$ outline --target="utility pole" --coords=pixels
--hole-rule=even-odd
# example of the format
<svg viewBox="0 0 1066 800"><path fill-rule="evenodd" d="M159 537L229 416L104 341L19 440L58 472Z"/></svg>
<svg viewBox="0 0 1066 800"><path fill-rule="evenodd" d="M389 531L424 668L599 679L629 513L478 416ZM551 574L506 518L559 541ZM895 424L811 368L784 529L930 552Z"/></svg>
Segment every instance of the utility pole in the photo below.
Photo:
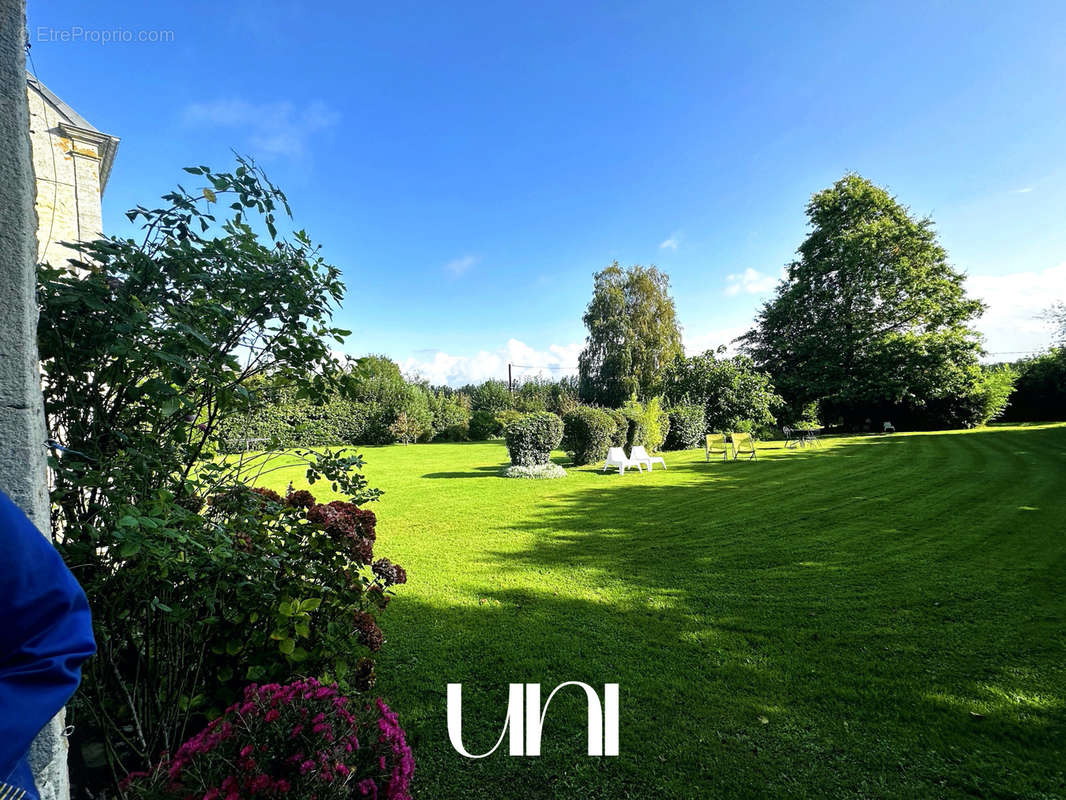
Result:
<svg viewBox="0 0 1066 800"><path fill-rule="evenodd" d="M512 369L512 364L508 362L508 388L510 393L513 394L514 390L513 384Z"/></svg>

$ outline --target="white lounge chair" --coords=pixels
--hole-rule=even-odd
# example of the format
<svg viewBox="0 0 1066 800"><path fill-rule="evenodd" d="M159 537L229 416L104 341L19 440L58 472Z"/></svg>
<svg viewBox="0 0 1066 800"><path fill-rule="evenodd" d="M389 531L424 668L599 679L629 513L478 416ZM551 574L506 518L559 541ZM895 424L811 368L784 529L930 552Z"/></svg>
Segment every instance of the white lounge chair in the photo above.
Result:
<svg viewBox="0 0 1066 800"><path fill-rule="evenodd" d="M617 467L620 475L624 473L626 467L635 467L642 473L642 462L633 459L626 456L623 448L619 447L611 447L608 452L603 471L605 472L608 467Z"/></svg>
<svg viewBox="0 0 1066 800"><path fill-rule="evenodd" d="M890 421L885 421L883 424L883 433L887 434L890 433L896 433L895 429L893 425Z"/></svg>
<svg viewBox="0 0 1066 800"><path fill-rule="evenodd" d="M653 463L660 463L665 471L666 467L664 458L649 455L643 446L634 446L631 451L630 459L646 465L650 473Z"/></svg>

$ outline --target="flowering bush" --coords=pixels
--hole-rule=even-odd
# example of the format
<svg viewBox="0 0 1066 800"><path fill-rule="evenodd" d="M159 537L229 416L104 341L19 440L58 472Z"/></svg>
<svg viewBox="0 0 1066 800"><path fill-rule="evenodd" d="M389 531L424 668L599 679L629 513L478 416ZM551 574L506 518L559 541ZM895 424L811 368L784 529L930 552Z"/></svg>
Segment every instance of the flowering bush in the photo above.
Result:
<svg viewBox="0 0 1066 800"><path fill-rule="evenodd" d="M504 477L513 478L537 480L562 478L566 476L565 470L560 466L554 463L550 463L531 466L511 465L504 470Z"/></svg>
<svg viewBox="0 0 1066 800"><path fill-rule="evenodd" d="M396 716L380 698L372 702L353 702L339 693L335 685L323 685L311 679L287 684L248 685L241 700L182 745L171 758L165 758L147 772L131 773L121 786L124 797L142 800L240 800L253 797L270 798L372 798L376 800L409 800L414 761Z"/></svg>
<svg viewBox="0 0 1066 800"><path fill-rule="evenodd" d="M359 688L373 681L373 667L355 640L354 611L380 611L388 590L370 571L373 557L361 532L354 549L306 518L314 498L286 500L271 492L226 491L272 463L283 435L330 423L359 431L364 424L333 402L343 395L350 375L329 348L348 334L330 321L344 293L339 269L325 261L306 232L279 233L277 226L290 210L285 196L250 159L239 158L235 171L219 173L199 165L186 170L197 178L192 194L179 186L159 203L131 209L128 219L143 226L143 236L109 238L76 244L84 269L41 267L38 285L40 320L38 335L48 435L62 446L50 460L53 540L88 594L98 654L84 666L82 687L73 700L78 732L71 737L72 762L85 764L75 796L113 796L112 776L148 765L234 701L243 685L313 674ZM355 454L296 452L311 484L323 478L335 493L360 506L378 496L360 472L364 462ZM263 395L271 387L313 405L313 414L278 419L264 435L228 423L275 399ZM260 453L217 459L219 442L234 438ZM348 441L343 437L313 435L309 441ZM236 342L248 357L235 357Z"/></svg>
<svg viewBox="0 0 1066 800"><path fill-rule="evenodd" d="M377 515L354 503L339 500L321 504L305 489L283 497L268 489L246 490L239 486L209 498L206 516L232 530L236 547L244 556L239 573L258 577L266 564L271 586L256 578L243 593L239 584L231 590L244 595L225 604L248 612L228 621L225 616L214 622L206 667L232 685L249 680L286 680L296 663L304 673L328 675L361 692L369 687L357 675L366 673L367 665L357 666L354 677L347 659L355 642L373 652L379 651L386 640L375 618L390 600L393 587L407 582L406 570L384 558L374 559ZM225 682L213 699L225 701Z"/></svg>
<svg viewBox="0 0 1066 800"><path fill-rule="evenodd" d="M275 492L237 484L220 487L205 495L185 495L180 505L161 492L158 501L128 508L115 534L112 558L121 559L121 567L95 597L94 610L100 653L86 668L90 677L80 694L80 719L104 719L123 733L107 740L116 773L147 768L164 751L172 753L191 732L234 702L248 683L283 683L308 674L339 683L344 692L368 692L376 680L373 658L386 641L377 619L407 575L404 568L374 554L377 516L362 504L377 494L352 487L351 502L318 503L310 491Z"/></svg>

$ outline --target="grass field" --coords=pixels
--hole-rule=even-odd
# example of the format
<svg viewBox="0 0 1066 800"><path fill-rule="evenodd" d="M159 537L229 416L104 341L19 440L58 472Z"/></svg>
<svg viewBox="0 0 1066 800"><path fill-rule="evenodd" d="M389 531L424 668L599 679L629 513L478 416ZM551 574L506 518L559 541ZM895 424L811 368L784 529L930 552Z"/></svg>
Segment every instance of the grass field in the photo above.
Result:
<svg viewBox="0 0 1066 800"><path fill-rule="evenodd" d="M364 448L370 484L381 488L377 552L405 565L411 578L381 620L389 641L381 655L379 689L400 712L417 757L416 787L421 798L976 797L1061 797L1066 787L1066 426L996 426L975 431L833 439L817 450L784 450L779 443L763 444L758 463L705 463L702 450L666 454L670 471L620 476L586 466L557 481L522 481L499 478L507 453L501 443ZM489 758L468 762L449 746L445 722L446 683L464 684L464 738L469 752L485 752L501 734L508 682L540 682L546 691L567 679L621 685L621 757L587 758L583 700L561 693L551 705L541 758L510 758L504 745ZM302 476L297 468L272 474L269 484L279 489Z"/></svg>

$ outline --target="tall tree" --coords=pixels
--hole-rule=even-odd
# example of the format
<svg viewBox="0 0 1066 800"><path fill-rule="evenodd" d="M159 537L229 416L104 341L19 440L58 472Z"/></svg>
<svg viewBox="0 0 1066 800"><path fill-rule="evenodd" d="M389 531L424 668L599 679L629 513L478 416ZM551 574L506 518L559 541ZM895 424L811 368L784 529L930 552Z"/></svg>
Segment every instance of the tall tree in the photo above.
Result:
<svg viewBox="0 0 1066 800"><path fill-rule="evenodd" d="M982 302L967 297L963 287L964 276L950 265L945 249L938 243L931 218L915 218L896 198L857 174L850 174L813 196L806 209L811 229L776 293L758 314L755 328L742 337L743 349L773 376L776 387L794 407L819 399L832 416L841 415L852 420L894 413L937 424L974 424L958 406L977 407L972 394L982 391L977 359L981 353L979 336L969 326L983 311Z"/></svg>
<svg viewBox="0 0 1066 800"><path fill-rule="evenodd" d="M664 371L682 351L680 330L677 323L674 303L669 294L669 277L654 267L633 266L625 269L615 263L595 275L594 293L583 319L588 331L585 348L579 358L579 391L583 400L615 408L635 394L642 398L650 397L658 391Z"/></svg>

